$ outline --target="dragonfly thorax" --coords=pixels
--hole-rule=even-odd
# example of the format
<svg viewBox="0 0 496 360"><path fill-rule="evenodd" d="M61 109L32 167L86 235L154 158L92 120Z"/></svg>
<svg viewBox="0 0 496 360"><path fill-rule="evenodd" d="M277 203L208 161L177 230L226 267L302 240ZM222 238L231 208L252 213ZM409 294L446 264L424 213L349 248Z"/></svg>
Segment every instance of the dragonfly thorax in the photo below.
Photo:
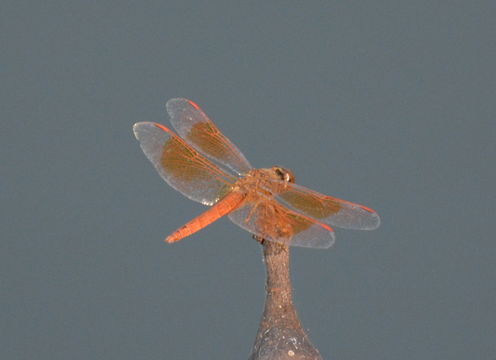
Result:
<svg viewBox="0 0 496 360"><path fill-rule="evenodd" d="M293 173L289 170L279 166L274 166L270 168L253 169L248 172L244 178L245 182L252 183L263 184L270 187L270 183L274 182L281 185L281 182L290 183L294 183L295 177Z"/></svg>
<svg viewBox="0 0 496 360"><path fill-rule="evenodd" d="M278 194L286 190L288 183L294 183L294 176L292 172L279 166L275 166L271 168L252 169L244 177L239 180L237 184L239 190L246 193L259 194L263 194L267 196L273 196L274 194Z"/></svg>

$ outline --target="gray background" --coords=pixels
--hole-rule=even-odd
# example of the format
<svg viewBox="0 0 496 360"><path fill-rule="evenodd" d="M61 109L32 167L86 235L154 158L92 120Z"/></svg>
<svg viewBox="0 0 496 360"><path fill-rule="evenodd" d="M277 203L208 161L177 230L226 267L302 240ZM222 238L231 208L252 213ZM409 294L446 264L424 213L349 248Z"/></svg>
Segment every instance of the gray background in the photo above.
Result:
<svg viewBox="0 0 496 360"><path fill-rule="evenodd" d="M494 237L496 2L490 1L273 2L268 5L263 2L72 1L2 2L1 9L1 253L1 359L247 359L264 305L264 271L259 247L246 233L225 219L174 246L161 242L168 233L202 211L204 207L185 198L162 181L145 158L130 130L134 121L157 121L166 124L165 100L180 96L196 100L256 167L283 165L295 171L298 182L322 192L373 207L382 216L382 226L374 232L337 231L337 245L328 251L293 249L292 268L297 309L311 338L325 359L495 359L495 241Z"/></svg>

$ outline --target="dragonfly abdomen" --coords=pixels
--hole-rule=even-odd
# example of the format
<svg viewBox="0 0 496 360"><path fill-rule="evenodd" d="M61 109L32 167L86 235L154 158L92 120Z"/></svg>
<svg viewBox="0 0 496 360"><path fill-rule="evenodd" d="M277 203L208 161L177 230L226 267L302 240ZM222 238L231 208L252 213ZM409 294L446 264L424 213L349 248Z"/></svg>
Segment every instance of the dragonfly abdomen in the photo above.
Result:
<svg viewBox="0 0 496 360"><path fill-rule="evenodd" d="M223 216L226 215L238 207L245 197L245 194L239 191L233 191L227 195L217 203L210 208L175 231L164 240L169 243L178 241L185 237L193 234L214 222Z"/></svg>

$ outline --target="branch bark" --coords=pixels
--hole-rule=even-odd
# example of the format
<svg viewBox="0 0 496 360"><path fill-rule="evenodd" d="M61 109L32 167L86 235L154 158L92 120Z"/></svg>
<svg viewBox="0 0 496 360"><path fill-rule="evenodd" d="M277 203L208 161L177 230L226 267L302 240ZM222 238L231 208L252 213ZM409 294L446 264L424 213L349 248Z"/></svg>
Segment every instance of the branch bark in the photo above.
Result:
<svg viewBox="0 0 496 360"><path fill-rule="evenodd" d="M300 322L292 301L292 289L289 270L289 246L269 241L263 241L263 253L267 276L266 281L266 296L265 307L251 355L249 360L284 360L288 359L295 360L323 360L318 351L311 343Z"/></svg>

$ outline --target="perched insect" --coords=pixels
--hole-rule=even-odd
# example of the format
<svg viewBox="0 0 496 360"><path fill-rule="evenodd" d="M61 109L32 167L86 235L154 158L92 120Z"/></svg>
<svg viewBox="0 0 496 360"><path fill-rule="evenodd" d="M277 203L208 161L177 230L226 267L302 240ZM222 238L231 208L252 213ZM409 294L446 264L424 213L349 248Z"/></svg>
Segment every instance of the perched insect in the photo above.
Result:
<svg viewBox="0 0 496 360"><path fill-rule="evenodd" d="M179 135L161 124L149 122L139 122L134 125L133 129L143 151L165 181L175 189L190 199L212 207L175 231L164 240L170 243L175 242L196 232L222 217L226 214L236 224L261 239L283 243L289 245L316 248L329 248L335 241L333 226L351 229L370 230L377 228L381 220L375 211L367 207L321 194L296 184L292 172L281 167L254 169L233 143L223 135L197 104L190 100L179 98L167 101L167 110L171 118L170 122Z"/></svg>

